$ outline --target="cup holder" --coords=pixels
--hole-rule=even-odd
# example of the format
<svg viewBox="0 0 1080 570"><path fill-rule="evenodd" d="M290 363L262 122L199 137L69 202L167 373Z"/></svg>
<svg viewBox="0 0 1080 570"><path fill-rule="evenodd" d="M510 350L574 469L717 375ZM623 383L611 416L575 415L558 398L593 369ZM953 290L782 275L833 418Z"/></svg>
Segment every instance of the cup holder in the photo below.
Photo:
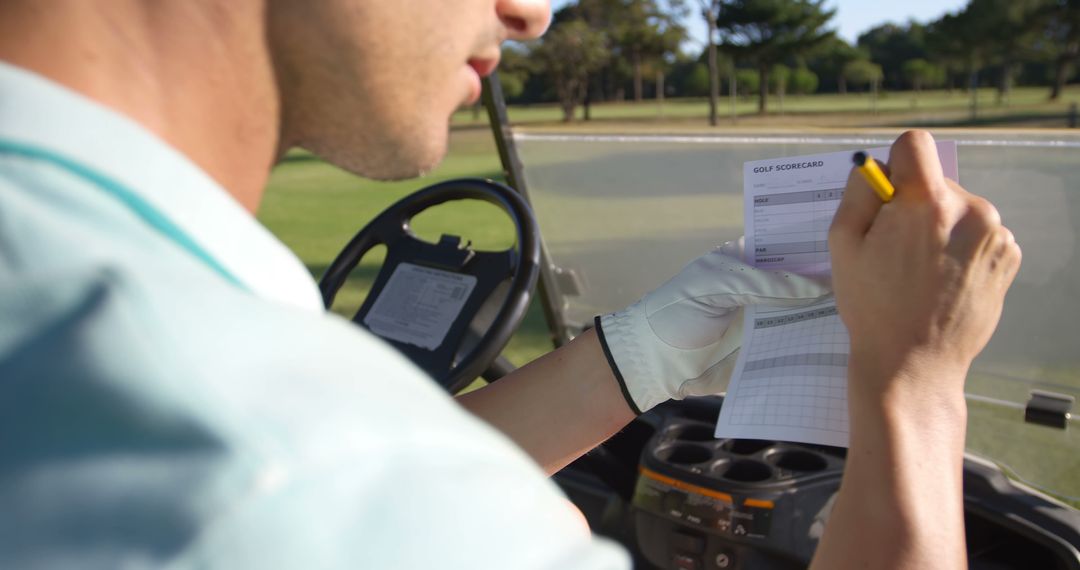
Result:
<svg viewBox="0 0 1080 570"><path fill-rule="evenodd" d="M787 451L780 451L768 457L769 461L779 468L792 471L809 472L824 471L827 467L827 462L822 456L806 451L791 450Z"/></svg>
<svg viewBox="0 0 1080 570"><path fill-rule="evenodd" d="M685 400L678 412L679 416L686 419L715 424L719 414L719 408L706 405L696 405L688 404Z"/></svg>
<svg viewBox="0 0 1080 570"><path fill-rule="evenodd" d="M766 440L742 439L732 439L724 443L722 448L731 453L739 455L752 455L776 443Z"/></svg>
<svg viewBox="0 0 1080 570"><path fill-rule="evenodd" d="M702 425L688 425L676 429L674 433L677 440L696 442L707 442L715 440L714 432L711 427Z"/></svg>
<svg viewBox="0 0 1080 570"><path fill-rule="evenodd" d="M757 482L764 481L772 477L772 469L766 464L762 462L753 460L742 460L733 462L722 475L723 478L731 481L744 482Z"/></svg>
<svg viewBox="0 0 1080 570"><path fill-rule="evenodd" d="M712 458L712 451L706 448L694 445L676 445L663 448L657 451L658 458L669 463L681 465L690 465L702 463L708 461Z"/></svg>

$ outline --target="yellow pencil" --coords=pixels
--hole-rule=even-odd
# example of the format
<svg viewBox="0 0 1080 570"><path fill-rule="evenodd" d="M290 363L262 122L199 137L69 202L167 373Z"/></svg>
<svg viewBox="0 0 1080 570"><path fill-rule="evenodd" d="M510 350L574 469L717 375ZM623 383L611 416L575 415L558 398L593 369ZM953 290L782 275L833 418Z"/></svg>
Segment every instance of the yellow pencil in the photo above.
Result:
<svg viewBox="0 0 1080 570"><path fill-rule="evenodd" d="M882 201L886 203L891 201L895 192L894 188L888 179L878 165L876 160L868 156L864 151L859 151L853 154L853 161L860 172Z"/></svg>

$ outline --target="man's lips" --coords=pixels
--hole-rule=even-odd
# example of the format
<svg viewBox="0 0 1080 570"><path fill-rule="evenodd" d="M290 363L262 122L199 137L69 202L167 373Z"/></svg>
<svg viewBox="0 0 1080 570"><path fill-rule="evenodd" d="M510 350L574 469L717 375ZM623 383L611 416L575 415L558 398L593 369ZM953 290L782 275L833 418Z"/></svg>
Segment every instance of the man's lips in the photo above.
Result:
<svg viewBox="0 0 1080 570"><path fill-rule="evenodd" d="M484 58L479 57L471 58L467 61L467 68L473 73L469 73L470 79L470 84L469 93L465 102L466 106L474 104L480 99L482 90L481 83L481 78L489 76L495 69L499 62L499 58L496 54L494 57Z"/></svg>
<svg viewBox="0 0 1080 570"><path fill-rule="evenodd" d="M500 61L498 57L493 58L472 58L468 60L468 64L477 74L481 78L489 76L495 69Z"/></svg>

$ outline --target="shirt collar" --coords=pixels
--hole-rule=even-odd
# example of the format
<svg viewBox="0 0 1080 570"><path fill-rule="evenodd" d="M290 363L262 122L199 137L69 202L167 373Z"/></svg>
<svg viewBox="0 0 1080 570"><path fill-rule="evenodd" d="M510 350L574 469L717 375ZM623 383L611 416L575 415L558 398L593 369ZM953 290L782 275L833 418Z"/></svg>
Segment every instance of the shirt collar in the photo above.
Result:
<svg viewBox="0 0 1080 570"><path fill-rule="evenodd" d="M209 176L185 156L133 120L77 93L29 71L0 62L0 139L49 150L93 169L125 186L169 219L247 288L260 297L316 311L322 311L321 298L313 280L301 261Z"/></svg>

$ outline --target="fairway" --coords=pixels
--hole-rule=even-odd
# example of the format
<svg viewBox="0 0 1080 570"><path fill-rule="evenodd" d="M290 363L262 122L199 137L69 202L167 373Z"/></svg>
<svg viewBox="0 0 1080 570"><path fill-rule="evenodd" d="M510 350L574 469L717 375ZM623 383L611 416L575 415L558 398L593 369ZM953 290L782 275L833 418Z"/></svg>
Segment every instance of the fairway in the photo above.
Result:
<svg viewBox="0 0 1080 570"><path fill-rule="evenodd" d="M1047 101L1048 89L1041 87L1016 87L1007 100L999 103L994 88L978 89L976 117L972 119L970 107L972 102L970 93L960 91L929 90L918 93L909 91L880 93L876 99L868 93L789 95L782 99L770 95L767 116L757 115L757 96L738 96L733 106L730 96L720 97L718 110L721 126L730 125L734 114L736 124L742 126L860 126L867 127L890 126L980 126L985 125L1037 127L1065 127L1070 105L1080 103L1080 85L1067 88L1057 102ZM652 101L594 104L591 111L592 125L614 122L657 123L662 126L706 125L708 110L707 99L668 99L662 104ZM509 117L514 124L561 123L561 110L555 105L533 105L529 106L509 106ZM453 118L454 125L488 125L484 115L477 116L470 110L461 110ZM578 107L576 115L579 122L571 124L572 128L587 128L591 123L582 121L583 109Z"/></svg>

